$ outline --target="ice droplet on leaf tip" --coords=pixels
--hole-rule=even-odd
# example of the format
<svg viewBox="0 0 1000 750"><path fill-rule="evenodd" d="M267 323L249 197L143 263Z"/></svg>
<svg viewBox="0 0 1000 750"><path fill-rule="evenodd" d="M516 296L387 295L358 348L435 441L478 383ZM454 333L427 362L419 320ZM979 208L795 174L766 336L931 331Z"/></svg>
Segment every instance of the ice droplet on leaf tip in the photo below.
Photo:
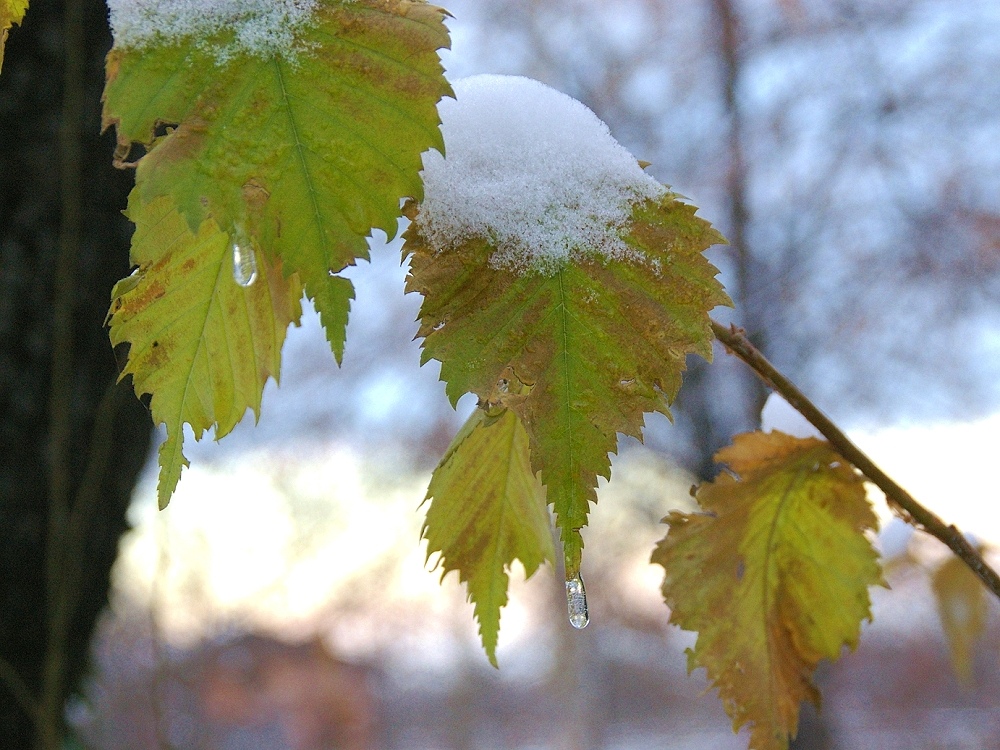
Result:
<svg viewBox="0 0 1000 750"><path fill-rule="evenodd" d="M255 253L251 244L247 241L238 239L232 243L233 269L233 277L237 284L243 287L250 287L255 281L258 274Z"/></svg>
<svg viewBox="0 0 1000 750"><path fill-rule="evenodd" d="M568 613L570 624L577 629L584 629L589 623L589 615L585 587L582 577L578 573L566 580L566 590Z"/></svg>

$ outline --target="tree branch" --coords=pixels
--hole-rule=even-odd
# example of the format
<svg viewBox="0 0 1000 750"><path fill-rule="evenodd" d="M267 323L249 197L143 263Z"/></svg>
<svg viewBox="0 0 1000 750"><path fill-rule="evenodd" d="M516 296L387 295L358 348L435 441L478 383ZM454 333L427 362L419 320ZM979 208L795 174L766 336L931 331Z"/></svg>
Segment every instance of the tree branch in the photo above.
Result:
<svg viewBox="0 0 1000 750"><path fill-rule="evenodd" d="M84 21L85 9L83 0L66 0L63 12L63 82L61 118L59 130L59 156L61 213L53 289L51 384L49 408L50 435L49 444L49 504L46 542L47 644L42 669L35 750L59 750L63 745L64 723L63 716L67 674L67 637L71 616L64 604L68 593L64 578L65 542L71 508L72 477L71 470L75 304L77 299L75 281L82 224L83 194L81 135L83 131L86 59Z"/></svg>
<svg viewBox="0 0 1000 750"><path fill-rule="evenodd" d="M35 722L39 722L39 706L30 688L17 671L8 661L0 656L0 682L14 698L21 710Z"/></svg>
<svg viewBox="0 0 1000 750"><path fill-rule="evenodd" d="M935 537L951 549L999 599L1000 597L1000 576L954 525L949 525L918 502L883 471L864 453L786 377L776 369L750 341L742 330L734 326L728 328L712 320L712 328L717 338L729 351L745 363L772 389L780 394L822 434L845 460L849 462L884 492L890 505L910 523Z"/></svg>
<svg viewBox="0 0 1000 750"><path fill-rule="evenodd" d="M86 545L99 504L103 500L102 491L112 457L113 439L121 399L126 396L119 383L112 381L108 386L95 412L94 423L90 437L87 461L74 503L69 513L63 540L61 575L62 594L57 601L53 621L59 624L57 635L65 641L67 637L71 619L78 610L85 583L84 575L88 564Z"/></svg>

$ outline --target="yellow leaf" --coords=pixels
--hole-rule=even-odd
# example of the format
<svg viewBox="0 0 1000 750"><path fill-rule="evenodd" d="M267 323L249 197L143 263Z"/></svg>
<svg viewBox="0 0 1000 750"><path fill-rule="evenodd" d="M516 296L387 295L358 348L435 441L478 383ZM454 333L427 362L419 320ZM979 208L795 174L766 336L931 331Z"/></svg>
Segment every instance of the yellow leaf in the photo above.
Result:
<svg viewBox="0 0 1000 750"><path fill-rule="evenodd" d="M5 43L9 30L13 24L20 24L24 16L28 6L28 0L0 0L0 71L2 71L2 67Z"/></svg>
<svg viewBox="0 0 1000 750"><path fill-rule="evenodd" d="M985 631L987 620L987 605L986 592L982 584L962 560L956 557L951 557L936 570L932 578L932 588L936 596L939 613L944 631L949 643L952 664L958 679L967 685L971 685L973 676L973 661L975 645Z"/></svg>
<svg viewBox="0 0 1000 750"><path fill-rule="evenodd" d="M520 560L529 578L543 562L553 560L553 543L543 487L531 469L527 433L515 414L506 408L495 414L477 408L458 435L434 472L427 494L431 501L422 533L428 541L428 555L440 550L443 575L456 569L472 600L484 648L491 663L495 666L501 608L507 603L508 571L515 558Z"/></svg>
<svg viewBox="0 0 1000 750"><path fill-rule="evenodd" d="M232 239L210 219L203 222L195 235L169 199L158 199L145 205L132 194L128 215L136 223L132 259L140 268L115 286L109 319L112 344L130 343L128 359L121 376L132 375L136 394L151 393L150 409L155 423L166 425L167 439L160 449L159 505L165 507L187 462L182 452L184 423L191 425L198 440L207 428L215 426L217 439L231 431L250 407L258 415L263 388L269 377L278 377L281 347L289 324L300 317L301 286L296 275L284 279L279 266L261 254L257 255L257 280L245 287L234 280Z"/></svg>
<svg viewBox="0 0 1000 750"><path fill-rule="evenodd" d="M823 441L760 432L736 436L733 445L720 451L715 460L728 465L739 477L726 473L699 488L696 496L704 512L691 514L672 512L665 520L671 529L651 558L666 569L663 591L674 624L699 633L696 645L689 653L689 669L704 666L737 730L748 722L751 727L750 747L759 750L784 750L797 730L799 703L807 699L819 705L819 695L811 677L820 659L837 659L844 645L856 647L862 619L870 618L868 587L882 582L877 556L865 533L878 523L866 499L861 477Z"/></svg>

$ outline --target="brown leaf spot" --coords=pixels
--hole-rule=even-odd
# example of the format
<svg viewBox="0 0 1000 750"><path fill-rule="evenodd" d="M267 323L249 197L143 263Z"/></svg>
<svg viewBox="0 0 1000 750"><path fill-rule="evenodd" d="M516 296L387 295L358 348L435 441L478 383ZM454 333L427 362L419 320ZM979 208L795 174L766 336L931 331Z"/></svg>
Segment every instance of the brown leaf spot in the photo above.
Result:
<svg viewBox="0 0 1000 750"><path fill-rule="evenodd" d="M263 211L264 206L270 197L270 193L257 178L250 178L242 187L242 197L251 213L259 213Z"/></svg>

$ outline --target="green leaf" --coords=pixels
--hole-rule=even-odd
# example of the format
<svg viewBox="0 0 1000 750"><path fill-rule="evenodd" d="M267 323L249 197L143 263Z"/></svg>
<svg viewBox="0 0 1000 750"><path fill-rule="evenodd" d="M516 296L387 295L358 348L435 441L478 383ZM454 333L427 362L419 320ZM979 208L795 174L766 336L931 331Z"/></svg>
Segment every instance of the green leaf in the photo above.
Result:
<svg viewBox="0 0 1000 750"><path fill-rule="evenodd" d="M140 268L115 286L109 319L112 344L129 343L128 359L120 377L131 375L137 395L151 394L150 408L155 423L166 425L167 439L160 449L158 497L161 508L166 506L187 461L182 452L184 423L191 425L198 440L207 428L214 426L216 440L230 432L250 407L259 415L262 392L268 377L278 377L281 348L289 323L299 321L301 289L297 276L283 277L279 265L264 257L257 257L257 280L245 288L234 281L232 239L207 219L194 234L169 199L161 198L144 205L133 192L127 214L137 227L133 238L132 261Z"/></svg>
<svg viewBox="0 0 1000 750"><path fill-rule="evenodd" d="M972 686L975 646L985 633L988 613L987 593L982 583L961 559L951 556L933 574L931 582L943 628L949 644L952 665L959 680L967 686Z"/></svg>
<svg viewBox="0 0 1000 750"><path fill-rule="evenodd" d="M508 409L489 410L477 408L455 438L434 473L426 495L430 502L422 534L428 541L428 557L439 551L442 577L454 569L466 585L469 599L473 602L483 646L491 663L495 666L501 608L507 603L508 571L514 559L520 560L529 578L543 562L554 560L553 545L543 488L531 469L528 451L528 436L516 415Z"/></svg>
<svg viewBox="0 0 1000 750"><path fill-rule="evenodd" d="M583 545L579 530L586 524L590 502L596 501L597 476L610 477L609 453L617 449L617 432L640 438L644 411L668 413L668 405L678 390L688 352L711 358L710 308L730 303L702 250L724 239L695 213L696 209L668 193L659 202L647 201L634 208L631 226L623 239L636 252L634 258L612 261L593 256L564 263L553 273L533 272L520 273L489 263L496 249L486 238L472 238L445 252L429 245L423 234L419 212L413 208L404 251L412 253L407 289L423 294L418 335L423 337L423 360L436 359L442 363L441 376L454 403L467 391L511 409L521 418L529 436L532 470L540 473L561 530L568 577L578 573Z"/></svg>
<svg viewBox="0 0 1000 750"><path fill-rule="evenodd" d="M297 273L318 310L338 361L342 355L351 284L330 275L367 256L366 237L374 226L395 235L401 197L421 195L421 152L442 146L435 103L449 91L436 50L449 44L441 8L410 0L319 0L310 18L295 29L294 44L287 50L248 51L234 44L235 29L225 26L208 39L167 39L141 46L112 48L107 60L104 126L116 125L121 158L135 142L149 149L137 165L137 188L144 202L170 195L194 232L210 215L224 231L243 230L271 259L280 259L285 274ZM167 134L156 139L157 128L165 123Z"/></svg>
<svg viewBox="0 0 1000 750"><path fill-rule="evenodd" d="M26 12L28 5L28 0L0 0L0 72L2 68L5 44L9 30L13 24L20 24Z"/></svg>
<svg viewBox="0 0 1000 750"><path fill-rule="evenodd" d="M810 677L821 659L837 660L844 645L856 648L862 619L870 618L869 586L883 583L876 553L865 534L878 524L866 498L862 477L824 442L813 438L800 439L778 432L737 435L732 446L719 451L715 460L729 465L738 477L726 473L699 488L696 497L704 512L691 514L673 512L664 520L671 528L652 555L652 562L665 567L663 594L674 624L699 633L695 648L689 651L689 669L704 666L734 724L734 732L748 722L751 726L750 747L759 750L784 750L796 733L800 702L807 699L819 705L819 694Z"/></svg>

